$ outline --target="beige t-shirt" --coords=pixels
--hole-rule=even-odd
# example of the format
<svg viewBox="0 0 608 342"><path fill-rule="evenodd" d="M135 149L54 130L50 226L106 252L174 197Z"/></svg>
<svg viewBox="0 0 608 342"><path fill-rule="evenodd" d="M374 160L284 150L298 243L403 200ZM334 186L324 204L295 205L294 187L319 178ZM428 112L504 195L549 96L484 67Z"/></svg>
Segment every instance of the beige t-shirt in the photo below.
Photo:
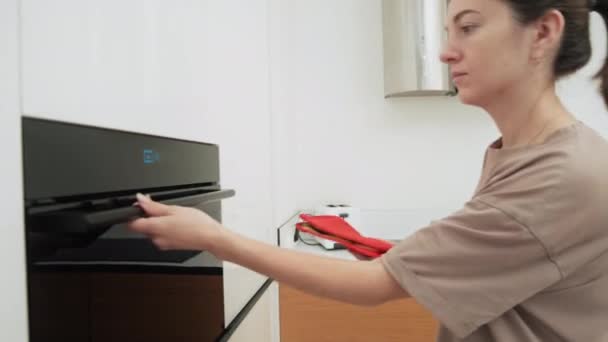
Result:
<svg viewBox="0 0 608 342"><path fill-rule="evenodd" d="M471 200L459 211L422 229L393 247L381 260L388 271L416 300L431 311L441 324L438 342L462 341L471 342L531 342L541 341L608 342L608 143L591 129L580 122L556 131L540 145L500 149L497 142L488 148L479 184ZM430 189L439 195L441 189Z"/></svg>

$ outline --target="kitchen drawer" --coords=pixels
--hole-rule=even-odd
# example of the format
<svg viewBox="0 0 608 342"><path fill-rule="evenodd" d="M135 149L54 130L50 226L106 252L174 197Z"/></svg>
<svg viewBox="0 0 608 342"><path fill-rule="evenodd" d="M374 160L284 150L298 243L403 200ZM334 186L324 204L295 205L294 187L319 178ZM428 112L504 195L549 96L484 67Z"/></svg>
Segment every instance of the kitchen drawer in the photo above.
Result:
<svg viewBox="0 0 608 342"><path fill-rule="evenodd" d="M281 342L308 342L313 341L324 342L356 342L383 341L381 342L402 341L431 342L435 341L438 323L431 314L411 298L394 301L375 307L361 307L321 298L310 295L284 285L279 286Z"/></svg>

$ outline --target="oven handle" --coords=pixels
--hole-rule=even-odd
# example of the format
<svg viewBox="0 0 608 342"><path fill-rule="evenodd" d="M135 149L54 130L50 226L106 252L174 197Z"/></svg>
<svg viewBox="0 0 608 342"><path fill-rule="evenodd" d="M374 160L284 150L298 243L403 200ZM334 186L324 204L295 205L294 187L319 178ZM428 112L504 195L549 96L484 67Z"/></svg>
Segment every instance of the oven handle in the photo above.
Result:
<svg viewBox="0 0 608 342"><path fill-rule="evenodd" d="M139 217L145 217L143 210L137 206L124 207L107 210L90 212L74 210L70 211L64 211L30 215L27 219L28 231L38 233L65 235L76 237L96 237L100 235L115 224L124 223ZM175 198L160 201L160 203L171 205L188 206L190 207L205 203L217 201L229 198L235 196L235 191L231 189L221 190Z"/></svg>

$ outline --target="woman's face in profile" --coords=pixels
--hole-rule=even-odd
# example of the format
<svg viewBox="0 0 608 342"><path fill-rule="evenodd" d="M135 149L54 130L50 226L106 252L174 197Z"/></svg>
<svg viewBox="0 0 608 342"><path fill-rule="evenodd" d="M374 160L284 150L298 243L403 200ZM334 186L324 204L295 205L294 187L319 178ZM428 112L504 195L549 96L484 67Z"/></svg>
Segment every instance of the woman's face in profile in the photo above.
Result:
<svg viewBox="0 0 608 342"><path fill-rule="evenodd" d="M530 76L530 50L532 45L534 32L517 21L512 10L506 0L450 0L448 8L445 25L448 37L440 57L443 62L450 65L452 79L459 90L459 96L463 103L485 107L491 102L494 96L499 96L504 94L521 82L525 82Z"/></svg>

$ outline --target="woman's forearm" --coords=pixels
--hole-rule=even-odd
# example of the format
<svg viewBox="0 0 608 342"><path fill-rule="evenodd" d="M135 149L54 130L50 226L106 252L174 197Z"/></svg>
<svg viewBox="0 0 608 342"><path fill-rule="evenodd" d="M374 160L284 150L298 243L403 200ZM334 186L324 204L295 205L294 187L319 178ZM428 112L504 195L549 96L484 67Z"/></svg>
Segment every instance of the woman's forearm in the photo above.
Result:
<svg viewBox="0 0 608 342"><path fill-rule="evenodd" d="M223 260L229 261L266 275L276 280L311 294L359 305L376 305L391 299L408 296L389 274L380 262L344 260L314 255L281 248L254 240L235 233L227 229L222 229L216 242L211 251Z"/></svg>

